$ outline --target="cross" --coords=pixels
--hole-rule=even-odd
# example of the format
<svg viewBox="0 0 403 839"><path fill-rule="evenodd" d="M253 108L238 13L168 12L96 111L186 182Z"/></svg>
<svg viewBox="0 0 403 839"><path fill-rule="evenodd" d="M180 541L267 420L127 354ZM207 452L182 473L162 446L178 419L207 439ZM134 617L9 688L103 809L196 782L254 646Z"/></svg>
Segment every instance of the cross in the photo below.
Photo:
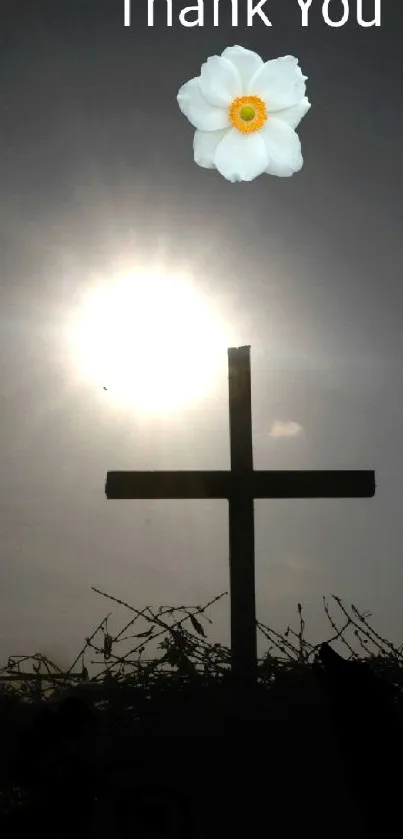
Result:
<svg viewBox="0 0 403 839"><path fill-rule="evenodd" d="M236 682L243 684L255 684L257 657L255 588L254 513L254 498L344 498L373 497L375 493L375 472L370 470L352 471L281 471L253 470L250 352L250 346L228 349L230 452L231 467L229 471L108 471L105 490L107 499L227 499L229 503L230 610L231 614L231 671Z"/></svg>

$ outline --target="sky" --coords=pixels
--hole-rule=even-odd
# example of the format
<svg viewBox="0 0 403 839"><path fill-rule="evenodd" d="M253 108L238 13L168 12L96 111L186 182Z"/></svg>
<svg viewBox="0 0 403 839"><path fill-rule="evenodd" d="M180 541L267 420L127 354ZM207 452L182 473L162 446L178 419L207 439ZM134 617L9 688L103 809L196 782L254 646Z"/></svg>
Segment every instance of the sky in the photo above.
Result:
<svg viewBox="0 0 403 839"><path fill-rule="evenodd" d="M270 29L256 17L249 28L243 10L237 27L232 27L228 4L221 0L219 27L212 26L212 3L205 2L205 27L184 28L179 22L180 2L174 2L173 26L165 26L165 2L156 0L154 26L148 26L146 0L132 3L131 26L124 26L123 0L4 2L0 30L0 535L0 664L11 655L46 654L61 666L68 666L103 615L113 610L111 628L121 629L128 614L90 590L92 585L140 609L147 605L203 604L228 588L228 513L226 501L107 501L103 490L108 469L227 469L229 465L227 346L251 345L254 464L257 469L376 469L375 499L257 501L255 505L257 618L279 631L297 623L297 602L303 602L308 639L315 642L330 635L321 597L333 594L373 614L374 627L398 644L403 641L401 538L402 526L401 364L403 359L402 212L401 9L383 0L381 27L359 27L353 0L347 24L336 28L325 24L320 0L313 0L308 27L302 27L298 0L267 0ZM257 52L265 60L295 54L305 75L311 108L298 127L305 163L290 179L263 175L252 182L235 184L193 162L193 130L175 100L180 86L199 73L202 62L235 43ZM136 274L145 288L154 267L171 284L184 273L206 315L198 333L189 313L189 335L211 352L209 375L197 391L184 385L180 405L171 411L118 400L102 375L118 336L108 331L108 303L102 324L84 318L85 301L122 275ZM152 367L140 353L125 358L126 383L141 368L156 396L167 376L157 378L177 330L177 311L166 306L165 337ZM211 639L229 643L229 598L212 609ZM141 336L160 334L150 313L143 319ZM364 0L364 17L373 17L373 0ZM133 329L140 330L139 315L133 311ZM125 324L131 323L131 307L126 304Z"/></svg>

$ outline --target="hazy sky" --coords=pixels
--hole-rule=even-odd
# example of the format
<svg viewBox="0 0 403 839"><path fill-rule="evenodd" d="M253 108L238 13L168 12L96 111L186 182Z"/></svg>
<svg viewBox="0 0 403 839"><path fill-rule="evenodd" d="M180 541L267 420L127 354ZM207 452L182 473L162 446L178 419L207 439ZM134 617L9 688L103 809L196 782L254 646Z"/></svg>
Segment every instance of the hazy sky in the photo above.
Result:
<svg viewBox="0 0 403 839"><path fill-rule="evenodd" d="M155 258L170 275L185 264L207 304L219 312L231 344L251 344L255 468L376 468L377 497L367 500L260 501L256 503L256 567L258 618L281 631L294 617L298 600L304 602L310 638L318 640L326 629L321 597L332 592L374 614L376 628L396 641L403 641L401 540L403 484L401 364L403 359L402 222L402 22L396 4L383 0L382 28L359 28L353 1L350 21L342 28L329 28L322 19L320 0L313 0L309 27L303 29L297 0L267 0L266 11L273 25L232 26L224 3L220 27L213 28L207 1L205 28L183 28L177 20L182 3L174 2L174 25L167 29L161 0L154 28L147 26L147 0L133 2L131 27L123 26L123 0L67 0L3 3L0 30L0 467L1 599L0 662L13 654L46 653L64 666L112 605L90 591L91 584L140 608L147 604L202 603L228 588L227 506L225 502L107 502L103 490L108 469L228 468L229 460L226 347L202 402L189 401L170 417L118 407L100 379L85 378L71 344L70 321L90 283L106 282L118 265L148 267ZM304 168L290 179L263 176L250 183L233 184L193 163L192 128L176 106L179 86L199 73L203 60L235 43L254 50L266 59L295 54L308 78L307 94L313 106L298 128L304 154ZM229 603L213 610L215 640L229 641ZM117 611L112 626L120 628L127 616ZM363 0L366 18L372 17L373 0ZM298 434L279 437L283 422Z"/></svg>

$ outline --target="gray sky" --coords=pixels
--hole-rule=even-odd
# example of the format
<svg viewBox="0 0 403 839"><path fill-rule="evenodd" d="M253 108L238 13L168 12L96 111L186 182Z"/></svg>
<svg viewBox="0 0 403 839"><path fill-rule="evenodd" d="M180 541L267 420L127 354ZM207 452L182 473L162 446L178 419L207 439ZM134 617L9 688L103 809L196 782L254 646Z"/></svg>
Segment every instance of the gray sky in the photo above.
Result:
<svg viewBox="0 0 403 839"><path fill-rule="evenodd" d="M230 462L225 348L205 397L168 418L116 407L101 380L83 380L67 337L70 315L95 275L104 279L120 259L147 267L157 254L172 275L177 265L190 264L198 290L219 311L234 345L251 344L255 468L376 468L377 492L373 500L261 501L256 503L256 569L258 618L281 631L292 620L299 600L305 605L309 637L317 641L326 630L321 595L333 593L374 613L376 628L395 641L403 641L401 540L402 456L401 436L402 290L402 89L401 26L396 5L384 1L382 29L362 29L352 20L340 29L326 27L315 0L308 28L302 28L297 0L270 0L272 26L230 27L228 14L219 27L183 29L175 16L173 28L146 26L146 2L136 2L131 28L123 26L123 0L60 0L56 2L8 2L2 13L0 44L0 405L1 661L13 654L45 653L64 666L111 605L90 591L91 584L140 608L150 604L203 603L228 587L228 538L226 502L107 502L104 495L105 473L111 469L227 468ZM304 154L304 168L290 179L263 176L250 183L233 184L193 163L192 128L175 103L179 86L198 73L203 60L235 43L254 50L266 59L295 54L308 78L307 94L313 106L298 128ZM229 603L213 610L215 640L229 641ZM270 433L275 423L297 423L303 430L289 437ZM126 616L116 611L114 626L120 629Z"/></svg>

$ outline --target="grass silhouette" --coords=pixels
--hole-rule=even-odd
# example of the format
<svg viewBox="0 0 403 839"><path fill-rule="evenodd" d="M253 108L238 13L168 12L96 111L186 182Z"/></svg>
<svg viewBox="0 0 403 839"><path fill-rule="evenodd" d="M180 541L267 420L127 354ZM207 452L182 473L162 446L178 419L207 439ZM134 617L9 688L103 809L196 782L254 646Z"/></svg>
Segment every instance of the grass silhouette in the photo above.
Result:
<svg viewBox="0 0 403 839"><path fill-rule="evenodd" d="M94 588L95 592L129 610L130 618L119 633L110 634L107 615L91 635L67 672L63 673L43 655L10 659L1 672L0 723L2 750L0 810L6 830L31 829L34 822L40 823L42 834L76 835L79 828L87 835L154 837L207 836L243 830L257 833L262 820L255 800L270 797L280 812L270 818L287 835L305 825L311 836L323 834L323 818L327 818L326 836L339 836L348 826L347 835L368 836L394 829L398 823L402 713L403 651L371 628L367 615L333 595L330 602L338 611L337 620L331 613L329 601L323 601L331 632L325 643L309 644L301 604L297 606L299 627L279 633L258 621L256 626L267 642L267 652L259 660L257 687L246 696L238 693L230 679L230 649L207 640L206 625L213 623L206 613L224 594L202 607L135 608ZM90 679L85 661L91 654L101 671ZM155 656L146 658L147 648L154 646ZM252 772L259 754L261 770ZM122 652L123 643L130 641L128 652ZM339 655L331 645L337 645L344 655Z"/></svg>

